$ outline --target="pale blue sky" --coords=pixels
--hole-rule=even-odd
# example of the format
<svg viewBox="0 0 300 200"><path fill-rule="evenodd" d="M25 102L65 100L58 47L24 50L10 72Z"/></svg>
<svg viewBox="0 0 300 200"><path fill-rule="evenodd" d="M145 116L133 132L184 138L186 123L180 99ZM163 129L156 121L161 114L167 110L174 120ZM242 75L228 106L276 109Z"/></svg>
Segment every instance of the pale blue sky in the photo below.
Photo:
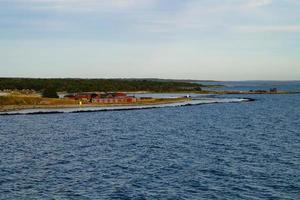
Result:
<svg viewBox="0 0 300 200"><path fill-rule="evenodd" d="M144 78L148 77L163 78L179 78L229 80L300 80L300 0L0 0L0 77L77 77L100 78Z"/></svg>

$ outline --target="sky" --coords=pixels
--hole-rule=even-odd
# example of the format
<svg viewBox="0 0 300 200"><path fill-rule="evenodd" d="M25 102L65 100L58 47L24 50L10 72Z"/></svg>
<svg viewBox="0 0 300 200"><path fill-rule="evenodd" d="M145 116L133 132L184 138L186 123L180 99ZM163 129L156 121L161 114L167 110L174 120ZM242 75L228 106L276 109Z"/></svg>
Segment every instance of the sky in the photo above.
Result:
<svg viewBox="0 0 300 200"><path fill-rule="evenodd" d="M53 77L94 78L161 78L215 80L300 80L300 0L0 0L0 77L42 77L49 78Z"/></svg>

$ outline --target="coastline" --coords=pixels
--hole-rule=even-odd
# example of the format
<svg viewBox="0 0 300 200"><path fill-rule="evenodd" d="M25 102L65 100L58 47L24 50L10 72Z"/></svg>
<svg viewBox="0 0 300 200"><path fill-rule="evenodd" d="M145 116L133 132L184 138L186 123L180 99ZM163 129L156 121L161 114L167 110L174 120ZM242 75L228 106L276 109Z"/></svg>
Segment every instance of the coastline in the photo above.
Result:
<svg viewBox="0 0 300 200"><path fill-rule="evenodd" d="M52 109L75 108L83 108L96 107L103 108L129 106L138 106L157 105L161 105L173 103L179 103L189 101L192 99L186 97L164 98L153 98L149 100L140 100L136 102L132 103L84 103L81 105L79 105L79 101L58 99L47 98L43 98L34 96L9 96L16 99L20 98L22 102L19 105L19 100L14 103L4 104L0 100L0 114L2 113L9 112L25 110L30 109ZM163 93L168 94L172 93L185 94L219 95L229 95L233 94L242 95L252 94L261 95L276 95L299 94L299 92L281 91L273 92L237 91L220 91L205 90L201 91L186 91L160 92ZM145 94L150 93L155 94L159 92L151 92L143 91L133 92L131 91L126 93Z"/></svg>
<svg viewBox="0 0 300 200"><path fill-rule="evenodd" d="M299 92L280 91L276 92L257 92L253 91L255 92L245 91L203 91L199 92L196 92L196 94L218 94L222 95L227 94L248 94L265 95L272 95L293 94L299 94Z"/></svg>
<svg viewBox="0 0 300 200"><path fill-rule="evenodd" d="M272 92L266 91L262 92L254 91L237 91L231 90L233 91L227 90L211 90L193 91L185 91L180 90L176 91L169 91L161 92L149 91L151 92L145 91L139 91L135 92L133 91L127 92L125 93L132 94L170 94L174 93L179 94L218 94L222 95L227 94L251 94L266 95L270 94L274 95L287 94L299 94L300 92L294 91L282 91Z"/></svg>
<svg viewBox="0 0 300 200"><path fill-rule="evenodd" d="M134 103L110 104L90 103L88 103L80 105L78 103L70 104L64 104L46 105L40 104L42 105L4 105L0 106L0 113L13 111L17 111L29 109L53 109L74 108L81 108L98 107L107 108L111 107L126 106L135 106L156 105L161 105L173 103L177 103L186 102L192 100L189 98L159 98L155 99L152 99L152 101L142 100L144 101L139 101Z"/></svg>
<svg viewBox="0 0 300 200"><path fill-rule="evenodd" d="M94 106L94 104L90 104L86 106L68 107L64 106L63 108L54 107L50 108L42 108L17 110L15 111L0 112L0 116L13 115L24 115L47 114L51 114L74 113L98 112L115 111L120 111L148 109L152 109L168 107L177 107L190 106L207 104L226 103L233 103L250 102L255 101L255 99L247 98L206 98L202 99L187 99L180 101L170 101L163 103L133 104L113 105L105 106Z"/></svg>

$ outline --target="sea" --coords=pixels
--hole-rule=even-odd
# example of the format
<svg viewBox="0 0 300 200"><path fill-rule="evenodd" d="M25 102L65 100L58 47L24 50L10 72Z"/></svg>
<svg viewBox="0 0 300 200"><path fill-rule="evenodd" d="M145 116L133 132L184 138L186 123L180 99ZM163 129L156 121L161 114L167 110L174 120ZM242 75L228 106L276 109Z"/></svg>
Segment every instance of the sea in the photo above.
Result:
<svg viewBox="0 0 300 200"><path fill-rule="evenodd" d="M300 93L280 95L216 95L210 98L228 100L185 106L167 106L144 109L123 109L88 112L60 112L13 115L0 115L0 199L70 199L87 200L91 199L150 200L167 200L236 199L259 200L267 199L294 200L300 199ZM234 90L254 90L274 88L283 89L295 92L300 91L300 81L287 82L267 81L249 81L244 82L222 82L223 89ZM255 99L255 101L235 101L246 98Z"/></svg>

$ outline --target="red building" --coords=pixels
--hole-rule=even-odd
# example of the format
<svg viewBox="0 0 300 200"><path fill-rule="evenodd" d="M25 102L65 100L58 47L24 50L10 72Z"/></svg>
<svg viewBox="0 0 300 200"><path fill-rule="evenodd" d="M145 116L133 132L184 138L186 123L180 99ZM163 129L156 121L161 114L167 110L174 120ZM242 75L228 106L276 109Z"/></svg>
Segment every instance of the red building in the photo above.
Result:
<svg viewBox="0 0 300 200"><path fill-rule="evenodd" d="M137 98L132 96L127 96L127 94L126 93L118 92L114 93L110 92L112 93L80 93L67 95L63 98L67 98L71 99L84 101L88 102L110 104L128 103L132 103L137 102Z"/></svg>

